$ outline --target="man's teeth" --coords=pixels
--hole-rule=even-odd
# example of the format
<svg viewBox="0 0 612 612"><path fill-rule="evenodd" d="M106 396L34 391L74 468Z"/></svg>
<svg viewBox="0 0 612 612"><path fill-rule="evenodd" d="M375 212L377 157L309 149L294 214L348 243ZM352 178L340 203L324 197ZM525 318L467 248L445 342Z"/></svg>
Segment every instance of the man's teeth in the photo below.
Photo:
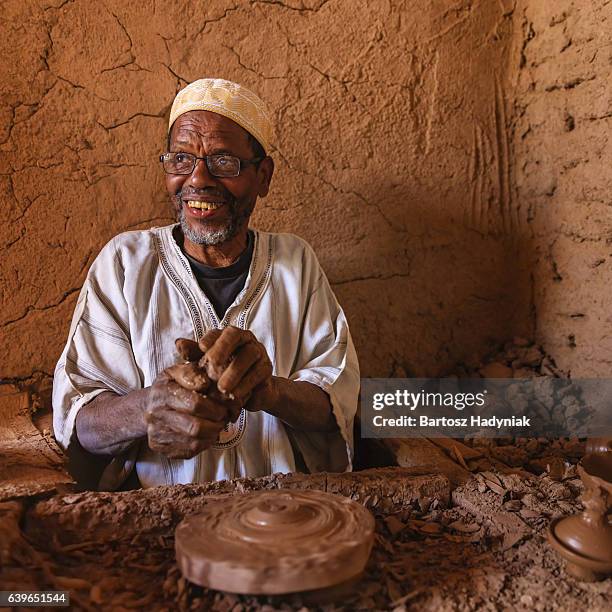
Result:
<svg viewBox="0 0 612 612"><path fill-rule="evenodd" d="M190 208L194 208L206 210L213 210L218 208L224 204L221 202L217 203L209 202L191 201L187 201L187 204Z"/></svg>

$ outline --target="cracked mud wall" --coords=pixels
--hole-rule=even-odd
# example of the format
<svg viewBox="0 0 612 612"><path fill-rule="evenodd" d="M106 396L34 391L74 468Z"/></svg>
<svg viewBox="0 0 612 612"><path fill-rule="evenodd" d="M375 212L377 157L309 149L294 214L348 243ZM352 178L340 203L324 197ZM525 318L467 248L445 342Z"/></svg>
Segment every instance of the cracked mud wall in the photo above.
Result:
<svg viewBox="0 0 612 612"><path fill-rule="evenodd" d="M534 292L537 338L557 360L558 365L576 377L609 377L612 364L612 318L609 295L612 284L612 49L612 1L558 0L554 2L522 1L515 11L517 42L515 62L520 67L516 84L516 124L514 128L517 197L527 209L537 261L534 271Z"/></svg>
<svg viewBox="0 0 612 612"><path fill-rule="evenodd" d="M76 298L92 260L107 241L121 231L165 224L172 220L156 155L163 149L167 118L174 93L186 83L206 75L234 79L252 88L269 102L278 126L276 172L270 197L260 201L252 224L264 230L297 232L313 245L348 316L365 376L439 373L515 334L530 335L532 318L525 217L515 198L508 132L512 96L507 87L506 69L513 30L512 1L430 0L319 0L182 2L54 0L6 0L0 19L3 62L0 107L0 223L1 378L25 381L37 376L48 380L65 341Z"/></svg>

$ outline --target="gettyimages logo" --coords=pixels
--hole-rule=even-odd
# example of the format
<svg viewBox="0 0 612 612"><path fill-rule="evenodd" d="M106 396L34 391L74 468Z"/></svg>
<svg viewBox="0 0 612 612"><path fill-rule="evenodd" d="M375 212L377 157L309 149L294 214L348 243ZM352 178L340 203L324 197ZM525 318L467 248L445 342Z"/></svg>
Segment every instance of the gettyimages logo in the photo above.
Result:
<svg viewBox="0 0 612 612"><path fill-rule="evenodd" d="M528 379L487 379L481 378L459 379L362 379L361 396L361 428L363 437L454 437L458 438L511 436L516 437L595 437L612 434L612 380L596 379L581 380L550 377L539 377Z"/></svg>
<svg viewBox="0 0 612 612"><path fill-rule="evenodd" d="M381 410L388 407L404 407L413 412L419 408L451 407L459 411L463 410L467 407L481 407L485 406L487 390L476 393L446 392L447 393L433 392L426 392L422 389L416 393L410 391L406 389L396 389L394 393L374 393L372 401L372 406L374 410Z"/></svg>

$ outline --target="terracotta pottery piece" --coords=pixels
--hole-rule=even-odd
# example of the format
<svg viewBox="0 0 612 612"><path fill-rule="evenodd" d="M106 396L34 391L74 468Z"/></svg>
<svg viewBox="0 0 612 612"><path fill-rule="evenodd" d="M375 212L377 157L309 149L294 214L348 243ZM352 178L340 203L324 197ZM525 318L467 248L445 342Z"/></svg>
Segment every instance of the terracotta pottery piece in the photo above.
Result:
<svg viewBox="0 0 612 612"><path fill-rule="evenodd" d="M211 501L202 513L187 517L176 527L175 540L177 563L184 576L192 582L205 587L234 593L271 595L319 590L350 583L363 572L372 548L374 536L374 518L368 510L348 498L314 490L294 491L283 490L258 492Z"/></svg>
<svg viewBox="0 0 612 612"><path fill-rule="evenodd" d="M578 466L578 472L584 484L584 491L582 501L585 508L581 514L554 520L549 527L548 538L552 546L567 562L567 569L569 573L584 581L593 581L600 580L612 574L612 524L609 517L612 506L612 452L587 454Z"/></svg>

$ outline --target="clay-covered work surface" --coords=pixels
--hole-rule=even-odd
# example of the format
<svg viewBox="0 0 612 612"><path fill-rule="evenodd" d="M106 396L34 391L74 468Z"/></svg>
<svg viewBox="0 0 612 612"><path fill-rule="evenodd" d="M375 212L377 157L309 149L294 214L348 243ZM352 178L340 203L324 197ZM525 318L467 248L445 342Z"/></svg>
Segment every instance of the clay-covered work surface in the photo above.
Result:
<svg viewBox="0 0 612 612"><path fill-rule="evenodd" d="M72 479L64 469L64 459L48 428L40 431L33 425L31 400L28 394L11 385L2 385L0 389L0 501L9 498L55 490L59 484L72 483Z"/></svg>
<svg viewBox="0 0 612 612"><path fill-rule="evenodd" d="M509 610L607 610L612 604L612 581L581 583L566 575L563 562L545 541L545 530L551 518L577 511L581 485L574 466L568 466L560 479L490 472L478 473L466 484L454 490L451 509L441 500L448 492L448 481L438 476L436 487L427 489L425 477L411 477L387 470L361 482L360 476L310 476L272 477L206 486L163 487L146 491L60 495L30 506L21 520L30 545L21 541L9 565L4 567L0 588L65 586L73 592L73 601L87 609L212 610L243 612L250 610L299 610L303 602L282 598L229 595L192 586L182 578L174 560L174 528L185 515L206 506L210 495L280 487L334 489L365 503L376 515L375 543L366 571L352 595L320 609ZM2 514L3 524L15 524L16 505ZM382 495L399 487L405 494L395 499ZM440 500L429 495L437 486ZM417 488L410 486L411 478L417 478Z"/></svg>

